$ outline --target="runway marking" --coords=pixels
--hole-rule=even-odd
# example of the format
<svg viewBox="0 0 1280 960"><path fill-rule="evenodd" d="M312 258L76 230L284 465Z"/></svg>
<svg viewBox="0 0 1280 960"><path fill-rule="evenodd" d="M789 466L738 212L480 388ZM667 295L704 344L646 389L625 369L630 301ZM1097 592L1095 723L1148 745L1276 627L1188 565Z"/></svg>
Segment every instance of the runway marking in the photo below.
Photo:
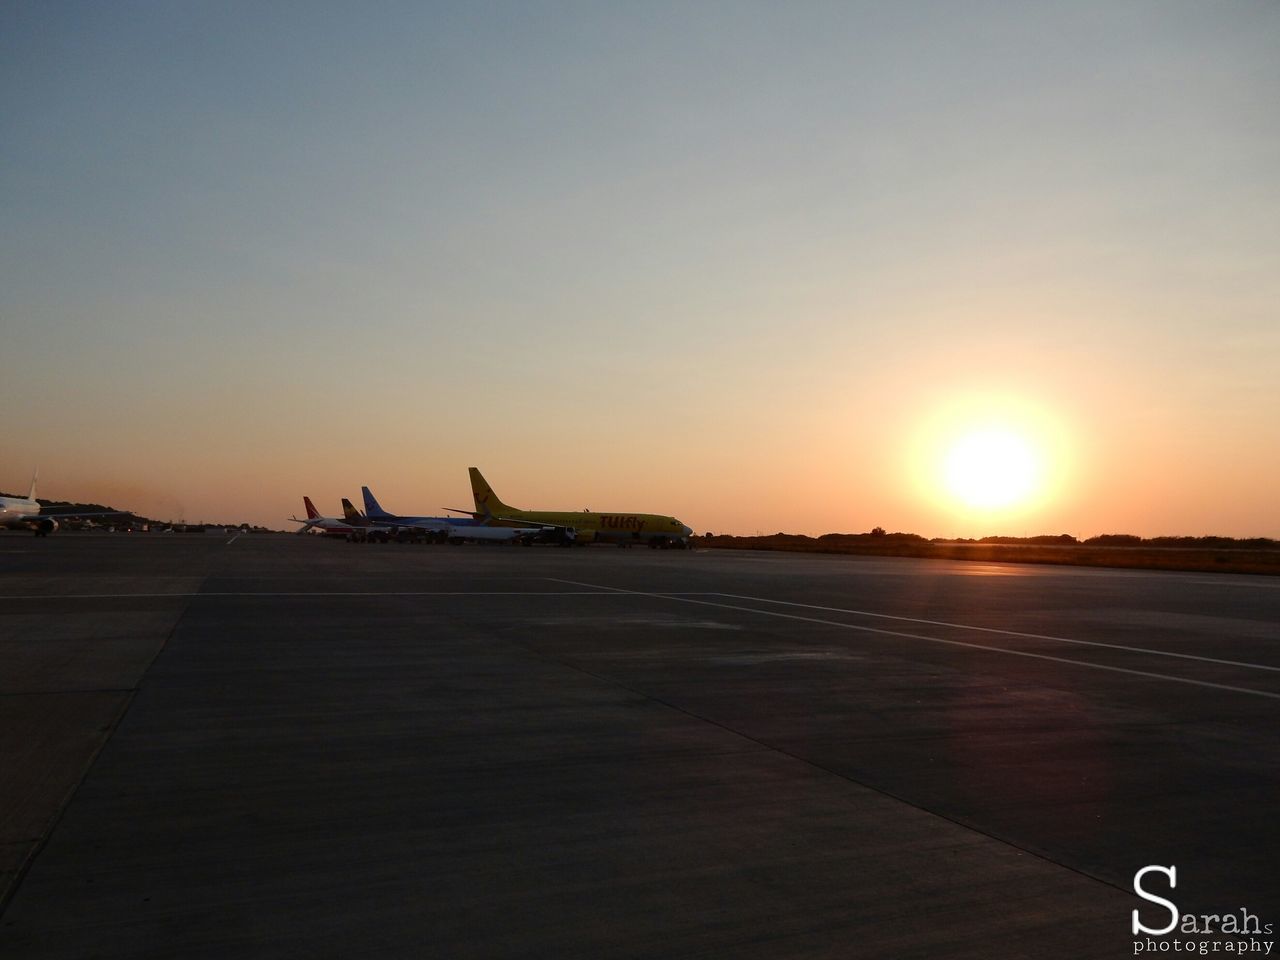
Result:
<svg viewBox="0 0 1280 960"><path fill-rule="evenodd" d="M1134 647L905 617L705 591L671 592L663 593L640 591L556 578L545 578L549 581L589 588L577 591L411 591L267 592L239 591L63 595L49 594L0 596L0 599L31 600L182 599L207 598L296 598L319 599L340 597L523 596L638 596L671 600L887 636L892 636L1068 664L1276 699L1280 699L1280 694L1139 670L919 634L889 630L705 600L697 597L723 597L837 612L1018 637L1129 651L1276 672L1277 667Z"/></svg>
<svg viewBox="0 0 1280 960"><path fill-rule="evenodd" d="M1219 580L1197 579L1185 581L1201 585L1226 586L1237 586L1267 589L1280 589L1280 583L1263 580L1259 578L1248 578L1243 577L1233 580Z"/></svg>
<svg viewBox="0 0 1280 960"><path fill-rule="evenodd" d="M724 593L718 593L714 595L735 599L782 605L898 621L939 626L1000 635L1050 641L1069 644L1099 647L1160 656L1275 672L1280 672L1280 666L1253 663L1118 644L968 625L958 623L890 615L865 611L792 602Z"/></svg>
<svg viewBox="0 0 1280 960"><path fill-rule="evenodd" d="M695 599L691 596L638 591L549 577L556 582L588 587L636 596L676 600L682 602L714 607L880 635L927 641L940 644L1005 654L1174 682L1280 700L1280 694L1266 691L1102 664L1049 655L898 631L894 631L755 608Z"/></svg>

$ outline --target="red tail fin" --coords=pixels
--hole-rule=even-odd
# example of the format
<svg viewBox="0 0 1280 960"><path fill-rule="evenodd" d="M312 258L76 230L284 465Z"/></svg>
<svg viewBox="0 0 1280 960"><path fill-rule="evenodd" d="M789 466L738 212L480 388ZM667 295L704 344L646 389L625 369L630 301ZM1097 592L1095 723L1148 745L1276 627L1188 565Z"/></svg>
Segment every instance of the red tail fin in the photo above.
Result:
<svg viewBox="0 0 1280 960"><path fill-rule="evenodd" d="M318 519L320 516L309 497L304 496L304 503L308 519Z"/></svg>

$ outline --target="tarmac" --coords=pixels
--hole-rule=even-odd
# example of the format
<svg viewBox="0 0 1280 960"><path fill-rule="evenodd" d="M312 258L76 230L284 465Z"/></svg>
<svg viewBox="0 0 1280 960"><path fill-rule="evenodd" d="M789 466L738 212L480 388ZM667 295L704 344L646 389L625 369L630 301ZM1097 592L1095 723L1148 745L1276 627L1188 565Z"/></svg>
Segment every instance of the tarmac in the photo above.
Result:
<svg viewBox="0 0 1280 960"><path fill-rule="evenodd" d="M1147 865L1177 866L1177 888L1156 877L1147 886L1186 913L1247 912L1280 929L1280 581L1257 577L704 550L347 544L286 535L60 534L47 538L0 534L0 957L8 958L403 957L604 958L1133 957L1132 910L1159 927L1169 911L1133 895L1134 872Z"/></svg>

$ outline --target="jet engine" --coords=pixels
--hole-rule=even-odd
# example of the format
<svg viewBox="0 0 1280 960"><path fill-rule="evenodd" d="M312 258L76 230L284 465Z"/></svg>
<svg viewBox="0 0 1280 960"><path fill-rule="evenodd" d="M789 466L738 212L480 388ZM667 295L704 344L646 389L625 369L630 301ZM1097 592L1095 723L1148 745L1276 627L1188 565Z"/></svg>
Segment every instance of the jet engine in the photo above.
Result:
<svg viewBox="0 0 1280 960"><path fill-rule="evenodd" d="M35 527L35 534L37 537L42 536L46 536L58 530L59 526L56 520L51 517L45 517L38 520Z"/></svg>

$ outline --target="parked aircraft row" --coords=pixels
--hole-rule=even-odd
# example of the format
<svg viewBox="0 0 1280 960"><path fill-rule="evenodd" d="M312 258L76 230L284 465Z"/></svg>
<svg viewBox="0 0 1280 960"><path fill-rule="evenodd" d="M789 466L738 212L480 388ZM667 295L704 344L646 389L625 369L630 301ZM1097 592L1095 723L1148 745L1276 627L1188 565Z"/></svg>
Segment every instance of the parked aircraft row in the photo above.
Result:
<svg viewBox="0 0 1280 960"><path fill-rule="evenodd" d="M321 516L308 496L304 498L307 518L289 517L292 522L304 524L297 532L304 533L316 529L326 534L357 540L382 540L402 537L431 539L459 543L467 541L506 541L516 543L550 542L581 544L596 542L627 545L644 543L652 547L686 547L693 530L672 516L630 512L613 512L525 510L508 505L499 498L475 466L469 472L475 509L446 508L447 512L460 516L410 516L393 514L383 509L367 485L362 488L364 511L359 511L344 497L342 518Z"/></svg>
<svg viewBox="0 0 1280 960"><path fill-rule="evenodd" d="M542 528L510 528L483 525L472 520L447 517L403 517L382 510L368 487L362 487L366 509L362 513L346 498L342 498L343 517L327 517L320 514L309 497L303 496L306 519L291 517L291 521L304 524L297 533L307 533L313 530L355 541L422 540L457 543L468 541L506 541L530 543L545 538Z"/></svg>

